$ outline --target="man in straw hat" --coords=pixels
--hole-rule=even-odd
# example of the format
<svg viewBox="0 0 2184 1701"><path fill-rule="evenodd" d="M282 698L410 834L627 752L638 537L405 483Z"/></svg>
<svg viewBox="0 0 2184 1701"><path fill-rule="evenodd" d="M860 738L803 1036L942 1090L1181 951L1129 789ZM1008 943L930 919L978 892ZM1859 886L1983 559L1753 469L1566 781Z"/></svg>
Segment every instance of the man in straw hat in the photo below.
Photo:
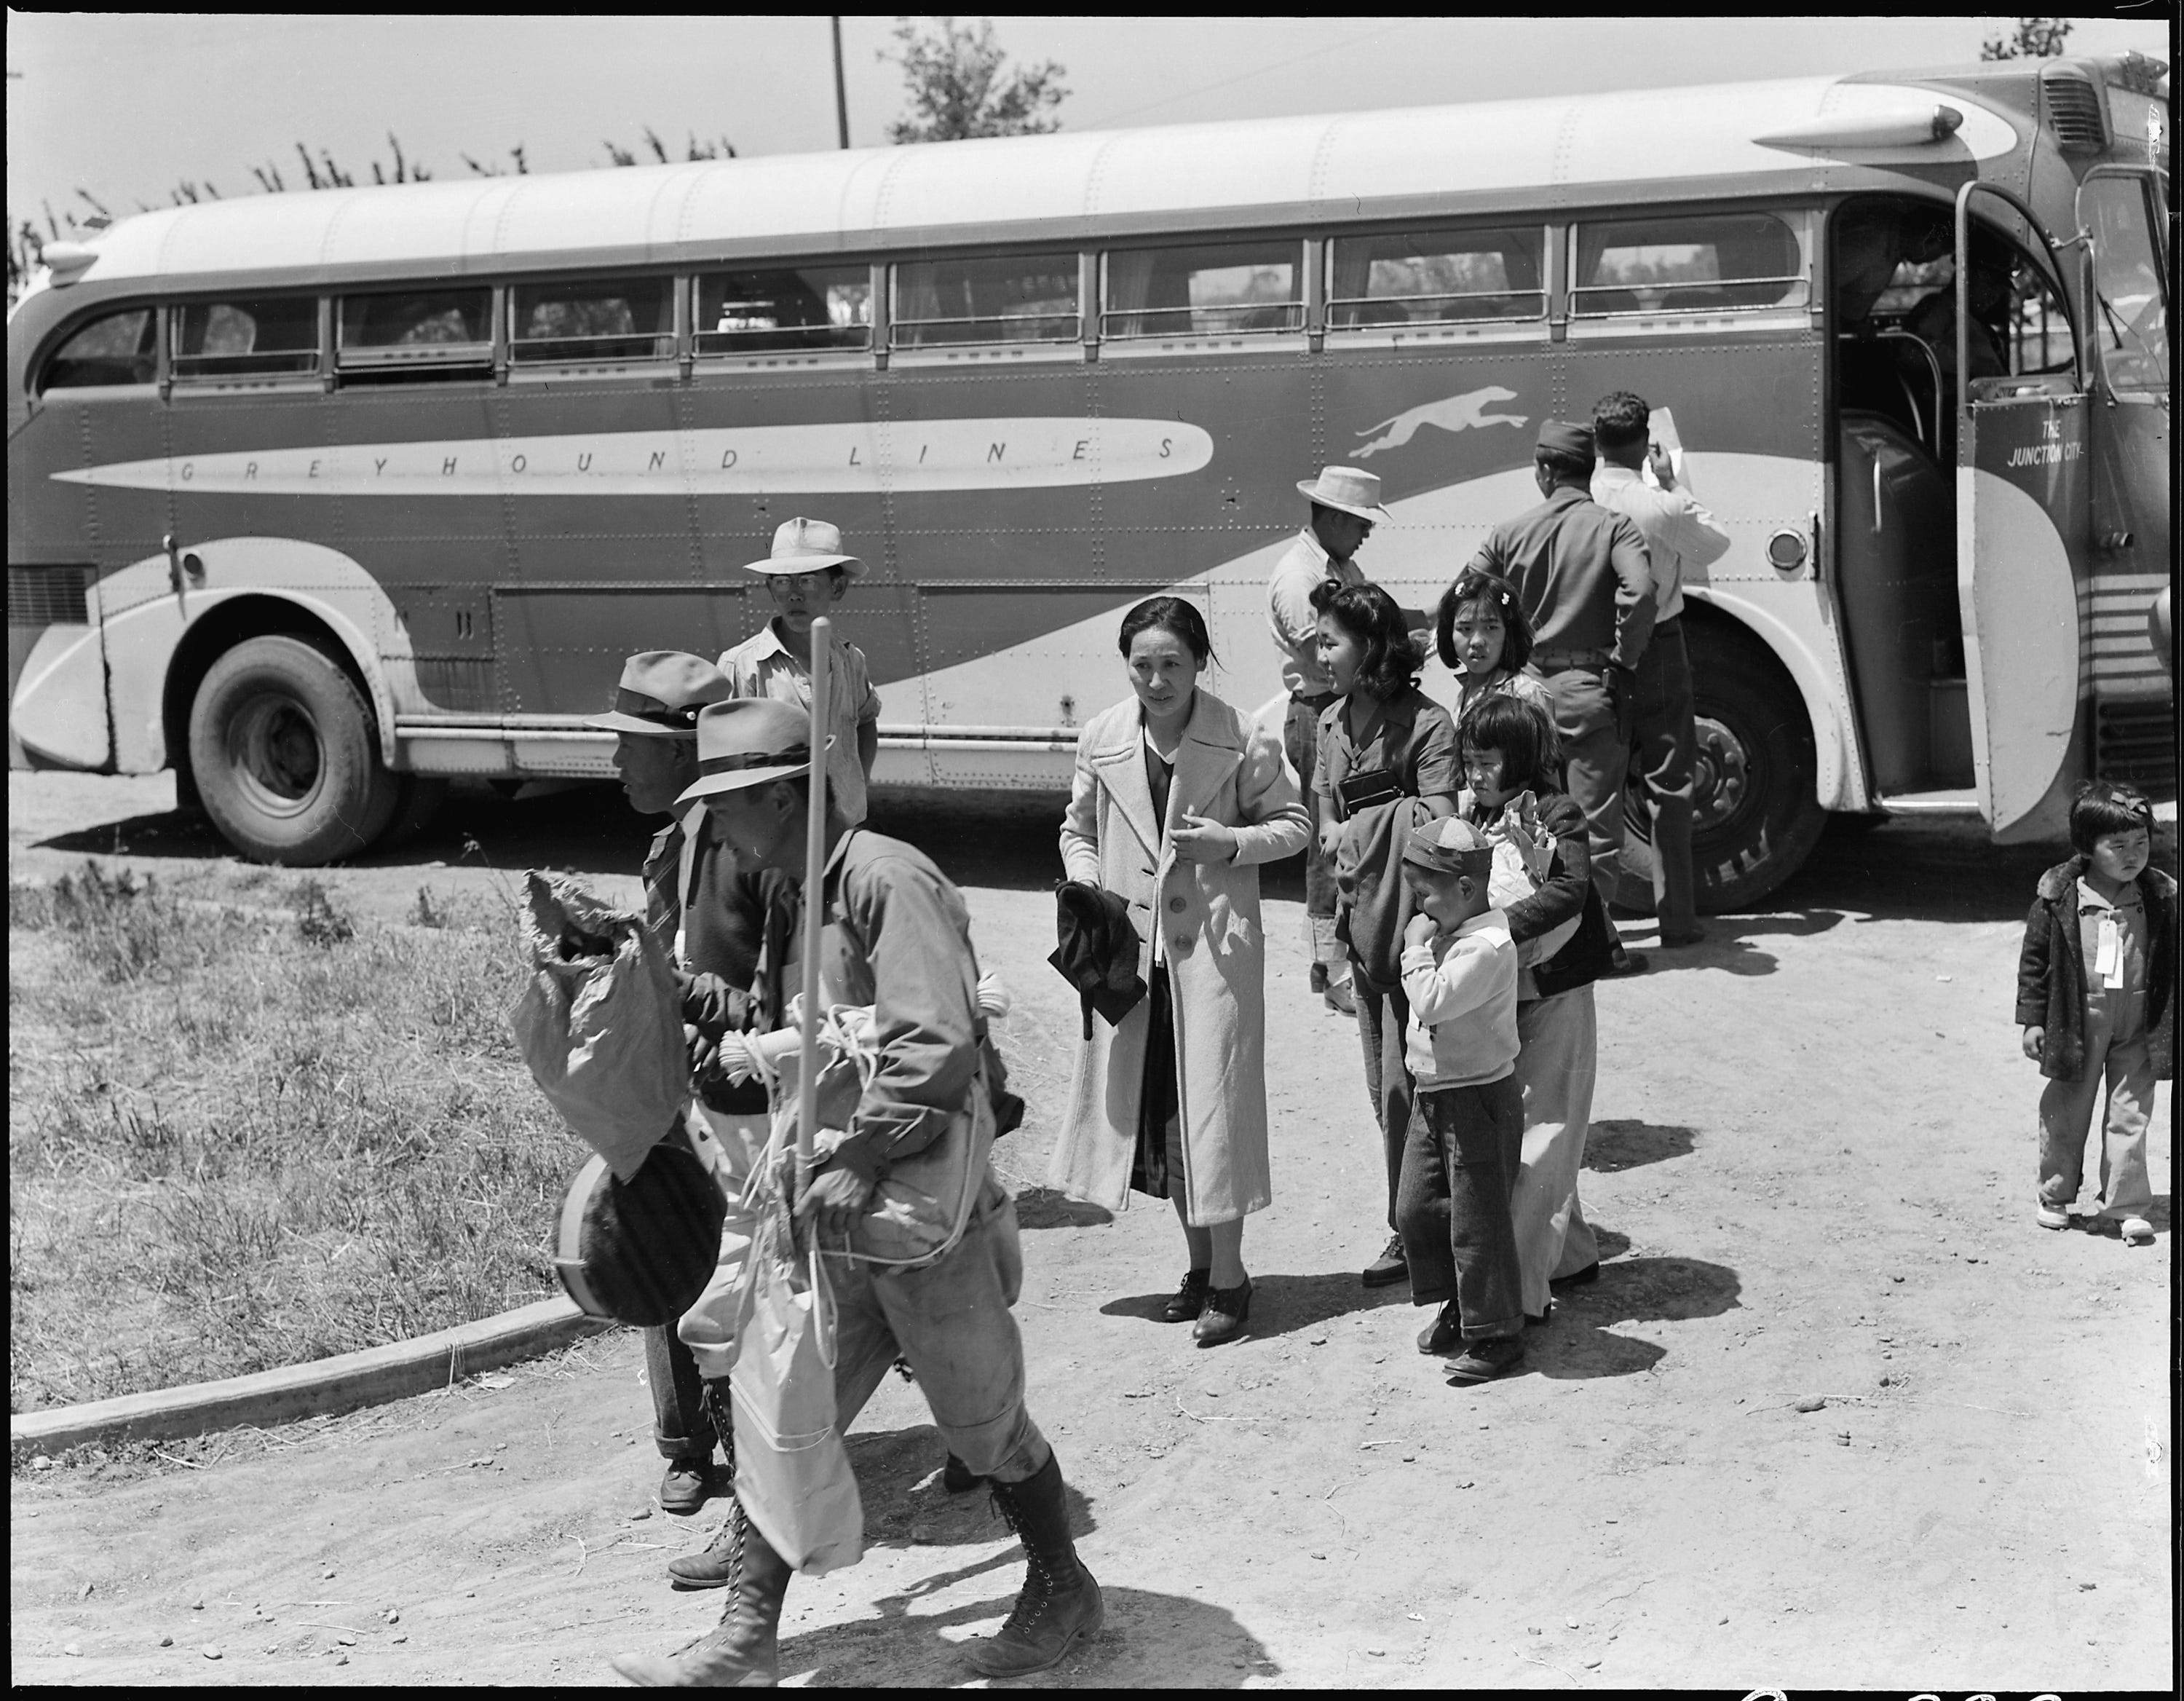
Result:
<svg viewBox="0 0 2184 1701"><path fill-rule="evenodd" d="M935 1263L907 1271L831 1255L827 1262L837 1307L836 1420L847 1428L898 1355L909 1362L950 1452L991 1482L998 1509L1022 1540L1029 1568L1014 1610L996 1637L967 1645L965 1657L985 1676L1012 1676L1052 1667L1103 1621L1101 1592L1074 1551L1059 1463L1025 1407L1022 1344L1009 1309L1020 1290L1021 1261L1013 1202L987 1165L964 1235ZM828 809L822 892L803 895L820 910L822 978L827 1002L873 1006L880 1055L845 1137L814 1171L795 1207L824 1247L838 1246L872 1201L879 1177L938 1141L983 1087L975 999L978 974L962 895L911 845L847 825ZM683 800L702 800L743 867L770 871L800 888L811 800L810 717L777 700L737 700L709 706L699 719L699 774ZM777 1628L791 1571L737 1507L732 1515L735 1570L720 1627L672 1658L621 1656L616 1669L637 1683L660 1687L762 1686L777 1678ZM785 903L771 912L760 995L775 1026L803 944Z"/></svg>
<svg viewBox="0 0 2184 1701"><path fill-rule="evenodd" d="M588 719L586 725L616 733L616 767L629 802L640 814L675 816L652 839L643 865L648 925L681 973L688 962L685 906L713 858L703 857L705 811L699 804L677 808L679 796L698 776L696 722L702 708L731 695L729 682L714 665L685 652L651 651L627 658L610 712ZM673 1514L696 1512L715 1485L711 1461L716 1439L727 1457L726 1479L733 1477L733 1438L709 1410L699 1364L671 1324L644 1330L647 1374L655 1411L655 1446L668 1463L658 1494L663 1509ZM746 904L739 951L732 912L718 905L697 904L699 916L716 915L723 927L703 928L705 965L733 985L748 985L757 952L760 907ZM762 1118L766 1107L760 1090L755 1107L745 1101L739 1109ZM722 1083L715 1096L736 1090ZM699 1152L710 1163L716 1153Z"/></svg>
<svg viewBox="0 0 2184 1701"><path fill-rule="evenodd" d="M746 564L745 571L763 576L775 612L757 633L721 655L718 664L737 697L770 697L808 709L811 699L812 622L844 597L850 582L866 574L866 563L844 551L841 533L834 524L795 516L777 528L768 558ZM877 753L880 699L871 683L866 659L859 646L833 636L828 660L830 739L827 780L829 800L850 826L866 819L868 781Z"/></svg>
<svg viewBox="0 0 2184 1701"><path fill-rule="evenodd" d="M1347 586L1365 582L1353 558L1377 523L1390 517L1381 505L1379 477L1349 466L1329 466L1314 480L1297 481L1296 488L1310 503L1309 521L1278 561L1269 579L1269 617L1290 697L1284 745L1306 797L1312 792L1319 713L1335 699L1331 678L1318 658L1317 616L1309 599L1319 584L1330 577ZM1347 962L1334 938L1337 894L1334 867L1315 838L1306 846L1306 913L1312 954L1311 987L1336 1009L1351 1012Z"/></svg>
<svg viewBox="0 0 2184 1701"><path fill-rule="evenodd" d="M1525 513L1496 525L1468 566L1503 577L1515 588L1535 633L1529 666L1546 678L1567 771L1567 788L1586 817L1591 878L1605 904L1613 900L1619 878L1635 670L1650 638L1657 614L1650 561L1643 537L1630 519L1596 505L1590 492L1596 455L1592 431L1584 426L1549 419L1540 427L1535 454L1535 480L1545 500ZM1617 945L1614 973L1636 973L1646 962Z"/></svg>

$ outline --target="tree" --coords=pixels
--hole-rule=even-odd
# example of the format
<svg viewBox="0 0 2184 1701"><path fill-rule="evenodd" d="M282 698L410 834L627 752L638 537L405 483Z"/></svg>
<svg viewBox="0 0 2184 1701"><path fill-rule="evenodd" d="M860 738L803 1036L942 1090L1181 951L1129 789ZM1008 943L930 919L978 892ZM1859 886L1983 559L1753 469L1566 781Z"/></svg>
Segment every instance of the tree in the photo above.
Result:
<svg viewBox="0 0 2184 1701"><path fill-rule="evenodd" d="M899 50L878 56L902 65L911 112L888 126L889 140L895 144L1050 132L1060 128L1060 119L1049 115L1069 93L1060 81L1066 69L1054 61L1010 70L989 20L967 25L951 16L939 16L922 26L909 18L899 18L894 30Z"/></svg>
<svg viewBox="0 0 2184 1701"><path fill-rule="evenodd" d="M2068 18L2039 17L2018 17L2013 34L2006 39L1999 36L1990 36L1981 47L1982 61L2004 60L2023 57L2039 58L2059 56L2065 52L2064 42L2075 26Z"/></svg>

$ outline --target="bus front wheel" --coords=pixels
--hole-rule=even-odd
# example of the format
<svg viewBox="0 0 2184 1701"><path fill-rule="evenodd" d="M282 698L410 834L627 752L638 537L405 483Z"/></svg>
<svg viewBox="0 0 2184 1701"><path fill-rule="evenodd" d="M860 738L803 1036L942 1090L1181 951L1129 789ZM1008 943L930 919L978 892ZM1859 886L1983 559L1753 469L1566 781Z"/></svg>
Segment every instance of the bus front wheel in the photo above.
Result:
<svg viewBox="0 0 2184 1701"><path fill-rule="evenodd" d="M326 651L298 637L261 635L237 645L215 661L198 688L189 721L189 756L203 807L227 840L252 860L289 866L316 866L362 851L387 828L398 800L398 780L378 760L369 705L354 681Z"/></svg>
<svg viewBox="0 0 2184 1701"><path fill-rule="evenodd" d="M1800 696L1785 670L1752 640L1709 622L1686 622L1697 747L1694 785L1693 863L1696 910L1709 915L1751 908L1791 878L1813 850L1828 817L1815 796L1817 761L1812 732ZM1653 910L1652 827L1641 784L1634 770L1625 791L1625 842L1616 901L1618 906L1648 914Z"/></svg>

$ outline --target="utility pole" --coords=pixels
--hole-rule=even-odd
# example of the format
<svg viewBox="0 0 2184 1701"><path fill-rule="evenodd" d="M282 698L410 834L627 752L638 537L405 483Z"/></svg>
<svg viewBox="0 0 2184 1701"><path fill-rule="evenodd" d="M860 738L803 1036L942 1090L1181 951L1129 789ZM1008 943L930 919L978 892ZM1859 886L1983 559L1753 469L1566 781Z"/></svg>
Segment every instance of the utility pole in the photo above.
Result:
<svg viewBox="0 0 2184 1701"><path fill-rule="evenodd" d="M832 36L834 84L837 108L838 145L841 149L847 150L850 145L840 16L836 15L830 18Z"/></svg>

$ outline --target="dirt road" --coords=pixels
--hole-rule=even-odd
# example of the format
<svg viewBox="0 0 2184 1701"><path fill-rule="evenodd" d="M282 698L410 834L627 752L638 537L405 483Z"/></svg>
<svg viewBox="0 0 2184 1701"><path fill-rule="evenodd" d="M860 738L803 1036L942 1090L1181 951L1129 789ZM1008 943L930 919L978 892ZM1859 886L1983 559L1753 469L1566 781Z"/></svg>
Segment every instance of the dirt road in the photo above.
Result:
<svg viewBox="0 0 2184 1701"><path fill-rule="evenodd" d="M2009 1018L2019 929L2043 852L1990 850L1972 830L1926 823L1833 837L1769 913L1714 920L1712 942L1601 991L1601 1079L1583 1194L1610 1261L1529 1337L1526 1373L1478 1391L1451 1389L1412 1344L1425 1314L1356 1279L1382 1238L1375 1162L1353 1030L1306 993L1296 887L1274 887L1268 1007L1276 1202L1245 1238L1257 1288L1251 1339L1210 1353L1152 1318L1181 1270L1180 1238L1164 1206L1106 1216L1038 1189L1078 1016L1051 970L1051 827L928 811L881 820L927 845L967 886L982 952L1020 999L1001 1039L1034 1110L999 1157L1022 1189L1030 1397L1080 1497L1084 1552L1110 1601L1106 1632L1049 1686L1855 1686L1910 1690L2165 1688L2171 1680L2170 1132L2166 1086L2153 1141L2154 1246L2032 1224L2034 1075ZM671 1594L660 1568L708 1525L660 1514L640 1353L620 1335L506 1380L273 1435L204 1468L16 1469L11 1503L12 1676L16 1682L595 1682L616 1649L671 1648L710 1625L718 1598ZM871 1548L862 1565L793 1589L783 1667L804 1683L962 1683L952 1645L1003 1616L1020 1569L982 1496L950 1502L936 1481L942 1450L914 1390L891 1379L853 1433ZM478 797L402 858L327 877L339 902L386 917L535 860L630 881L636 824L597 790L510 804ZM49 873L90 850L180 874L218 847L169 814L165 782L10 776L10 873Z"/></svg>

